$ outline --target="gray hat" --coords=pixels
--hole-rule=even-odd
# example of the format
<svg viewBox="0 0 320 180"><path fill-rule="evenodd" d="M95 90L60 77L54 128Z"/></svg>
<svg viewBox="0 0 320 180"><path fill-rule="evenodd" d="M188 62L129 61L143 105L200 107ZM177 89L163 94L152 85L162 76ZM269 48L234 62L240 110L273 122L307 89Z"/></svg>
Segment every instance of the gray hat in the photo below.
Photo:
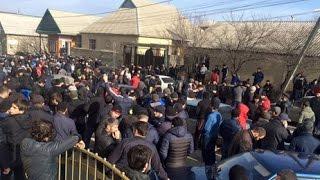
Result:
<svg viewBox="0 0 320 180"><path fill-rule="evenodd" d="M272 108L271 111L271 112L275 113L275 116L279 116L281 113L281 108L277 106L276 106Z"/></svg>

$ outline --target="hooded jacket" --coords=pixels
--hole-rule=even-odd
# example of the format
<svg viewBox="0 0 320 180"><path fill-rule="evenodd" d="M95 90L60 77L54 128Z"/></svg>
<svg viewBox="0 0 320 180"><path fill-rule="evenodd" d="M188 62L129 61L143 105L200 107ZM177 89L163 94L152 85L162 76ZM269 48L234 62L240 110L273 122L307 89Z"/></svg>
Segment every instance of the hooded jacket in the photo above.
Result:
<svg viewBox="0 0 320 180"><path fill-rule="evenodd" d="M165 134L163 139L161 145L159 153L160 153L161 157L164 161L166 167L171 168L183 167L186 166L186 160L188 155L194 152L194 143L192 135L190 134L184 126L178 126L172 128Z"/></svg>
<svg viewBox="0 0 320 180"><path fill-rule="evenodd" d="M300 117L299 116L299 121L297 122L302 123L303 121L303 120L307 119L311 119L314 123L315 121L315 114L312 110L311 107L305 107L302 111Z"/></svg>

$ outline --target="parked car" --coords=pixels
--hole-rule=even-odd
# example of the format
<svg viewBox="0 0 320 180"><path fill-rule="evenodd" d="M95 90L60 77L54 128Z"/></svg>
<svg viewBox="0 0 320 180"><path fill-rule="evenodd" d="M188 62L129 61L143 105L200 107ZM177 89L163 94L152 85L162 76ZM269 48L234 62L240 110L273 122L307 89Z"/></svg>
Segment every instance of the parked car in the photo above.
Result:
<svg viewBox="0 0 320 180"><path fill-rule="evenodd" d="M163 89L167 88L170 83L172 86L173 86L175 82L174 79L168 76L160 75L156 75L155 77L160 80L161 84L160 87ZM145 77L146 79L151 78L151 75L148 75Z"/></svg>
<svg viewBox="0 0 320 180"><path fill-rule="evenodd" d="M292 152L278 151L274 152L263 150L255 150L255 151L243 153L230 158L225 160L218 163L216 167L210 167L209 169L205 167L194 167L190 169L195 175L196 179L207 179L228 180L229 169L235 165L240 165L244 167L248 170L249 174L249 179L256 180L265 179L270 180L274 180L276 177L278 172L284 169L290 169L296 172L298 179L309 180L313 180L320 179L320 155L305 155L297 153Z"/></svg>

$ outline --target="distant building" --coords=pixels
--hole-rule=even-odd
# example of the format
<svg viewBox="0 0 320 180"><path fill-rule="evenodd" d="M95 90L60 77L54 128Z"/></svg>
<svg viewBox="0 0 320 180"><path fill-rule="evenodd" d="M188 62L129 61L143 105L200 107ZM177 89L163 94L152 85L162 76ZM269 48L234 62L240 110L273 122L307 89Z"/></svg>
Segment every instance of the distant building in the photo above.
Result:
<svg viewBox="0 0 320 180"><path fill-rule="evenodd" d="M156 66L174 64L179 64L180 51L175 44L176 42L174 37L169 30L180 15L179 11L172 5L161 3L157 3L146 0L125 0L118 10L107 14L105 17L91 24L87 27L81 30L82 44L82 48L73 48L73 54L77 55L90 56L111 60L117 65L128 65L132 63L144 66L152 65Z"/></svg>
<svg viewBox="0 0 320 180"><path fill-rule="evenodd" d="M0 54L10 54L12 55L18 52L27 53L34 53L40 51L40 45L42 50L46 48L47 41L47 37L45 36L40 37L40 35L36 33L36 29L41 19L40 17L18 14L6 12L0 12Z"/></svg>
<svg viewBox="0 0 320 180"><path fill-rule="evenodd" d="M47 9L44 15L41 20L41 21L36 30L37 33L42 34L48 35L48 39L49 53L53 54L57 56L62 56L63 54L70 55L71 48L76 47L81 47L82 40L79 34L80 31L90 24L98 20L100 17L96 16L92 16L83 14L73 13L55 10Z"/></svg>

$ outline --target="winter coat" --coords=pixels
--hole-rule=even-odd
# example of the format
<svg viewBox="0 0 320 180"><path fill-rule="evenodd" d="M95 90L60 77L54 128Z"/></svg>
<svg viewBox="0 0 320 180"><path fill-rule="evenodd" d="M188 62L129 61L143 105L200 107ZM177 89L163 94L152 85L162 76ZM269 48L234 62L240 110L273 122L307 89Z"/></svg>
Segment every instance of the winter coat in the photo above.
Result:
<svg viewBox="0 0 320 180"><path fill-rule="evenodd" d="M316 122L319 122L320 120L320 98L315 97L311 99L310 102L310 107L311 107L313 112L314 112L316 120Z"/></svg>
<svg viewBox="0 0 320 180"><path fill-rule="evenodd" d="M7 138L7 141L9 144L16 145L20 144L23 139L29 137L30 137L30 135L29 130L30 130L32 126L32 122L31 115L27 113L27 114L18 115L5 117L4 119L0 120L0 127L2 128L3 132Z"/></svg>
<svg viewBox="0 0 320 180"><path fill-rule="evenodd" d="M137 76L133 76L131 80L131 87L132 85L134 89L137 89L139 85L140 81L140 78Z"/></svg>
<svg viewBox="0 0 320 180"><path fill-rule="evenodd" d="M262 82L264 78L264 74L261 72L257 72L253 74L254 78L254 85L257 84L261 83Z"/></svg>
<svg viewBox="0 0 320 180"><path fill-rule="evenodd" d="M284 142L288 140L289 136L289 132L283 125L279 118L275 118L271 120L270 121L270 122L264 126L264 127L266 131L266 136L261 142L262 149L273 150L283 150L284 148Z"/></svg>
<svg viewBox="0 0 320 180"><path fill-rule="evenodd" d="M197 114L198 119L205 119L206 116L209 111L210 113L211 108L209 107L211 107L210 102L211 104L210 99L204 99L202 100L198 103L196 111L196 116Z"/></svg>
<svg viewBox="0 0 320 180"><path fill-rule="evenodd" d="M75 135L79 136L76 128L74 120L71 119L67 117L66 116L59 113L56 113L54 117L54 127L56 131L56 135L55 140L58 141L63 141L71 135Z"/></svg>
<svg viewBox="0 0 320 180"><path fill-rule="evenodd" d="M34 121L37 120L45 120L51 122L53 122L53 117L52 113L49 108L49 107L44 106L46 107L40 108L36 107L32 107L29 111L29 113Z"/></svg>
<svg viewBox="0 0 320 180"><path fill-rule="evenodd" d="M244 91L242 87L240 86L236 86L233 90L234 101L238 102L242 102L242 99Z"/></svg>
<svg viewBox="0 0 320 180"><path fill-rule="evenodd" d="M108 161L113 164L116 164L121 168L128 166L127 155L129 150L133 147L137 145L142 145L146 146L152 151L151 160L151 166L158 174L161 179L167 179L167 174L163 168L160 159L158 152L155 146L151 143L140 137L132 137L134 138L130 138L122 140L117 146L112 153L108 158Z"/></svg>
<svg viewBox="0 0 320 180"><path fill-rule="evenodd" d="M302 111L300 116L298 122L301 123L306 119L311 119L314 123L315 121L315 114L312 110L311 107L305 107Z"/></svg>
<svg viewBox="0 0 320 180"><path fill-rule="evenodd" d="M320 149L320 141L314 137L313 136L311 133L303 133L298 136L294 138L293 139L290 144L289 150L292 151L304 153L309 154L313 154L319 147Z"/></svg>
<svg viewBox="0 0 320 180"><path fill-rule="evenodd" d="M174 127L169 130L168 131L164 136L161 144L159 152L161 156L161 157L164 161L167 168L175 168L182 167L186 166L186 160L188 155L194 152L194 145L193 136L188 132L186 127L182 126L177 126L179 127Z"/></svg>
<svg viewBox="0 0 320 180"><path fill-rule="evenodd" d="M241 130L241 126L240 125L237 121L236 119L229 119L227 120L223 120L220 126L219 132L223 139L223 150L225 151L229 149L229 145L230 145L235 135Z"/></svg>
<svg viewBox="0 0 320 180"><path fill-rule="evenodd" d="M254 139L251 130L241 130L235 135L229 147L228 157L245 152L252 151L254 147Z"/></svg>
<svg viewBox="0 0 320 180"><path fill-rule="evenodd" d="M159 135L157 130L150 124L148 124L148 132L146 138L146 140L152 143L156 146L158 144L159 140Z"/></svg>
<svg viewBox="0 0 320 180"><path fill-rule="evenodd" d="M104 128L98 128L95 132L95 147L94 145L95 152L99 154L99 156L107 158L112 152L116 146L121 140L117 140L112 137L112 135L108 135Z"/></svg>
<svg viewBox="0 0 320 180"><path fill-rule="evenodd" d="M216 139L218 137L219 129L220 125L222 121L222 117L220 113L216 111L212 112L208 115L208 116L205 123L202 134L203 134L204 142L204 147L206 147L207 146L211 139Z"/></svg>
<svg viewBox="0 0 320 180"><path fill-rule="evenodd" d="M271 103L269 99L267 98L269 97L266 97L260 101L262 101L262 104L261 105L263 110L265 111L269 111L271 108Z"/></svg>
<svg viewBox="0 0 320 180"><path fill-rule="evenodd" d="M242 129L247 129L247 125L248 115L249 109L245 104L241 103L239 105L240 114L238 120L240 125Z"/></svg>
<svg viewBox="0 0 320 180"><path fill-rule="evenodd" d="M48 142L38 142L32 139L27 138L22 141L21 150L21 156L24 167L29 180L53 180L57 179L57 156L62 153L71 148L78 142L79 138L78 136L72 136L67 138L61 142L54 141Z"/></svg>
<svg viewBox="0 0 320 180"><path fill-rule="evenodd" d="M211 74L211 82L215 82L214 81L218 83L219 83L220 78L218 73L214 72Z"/></svg>

